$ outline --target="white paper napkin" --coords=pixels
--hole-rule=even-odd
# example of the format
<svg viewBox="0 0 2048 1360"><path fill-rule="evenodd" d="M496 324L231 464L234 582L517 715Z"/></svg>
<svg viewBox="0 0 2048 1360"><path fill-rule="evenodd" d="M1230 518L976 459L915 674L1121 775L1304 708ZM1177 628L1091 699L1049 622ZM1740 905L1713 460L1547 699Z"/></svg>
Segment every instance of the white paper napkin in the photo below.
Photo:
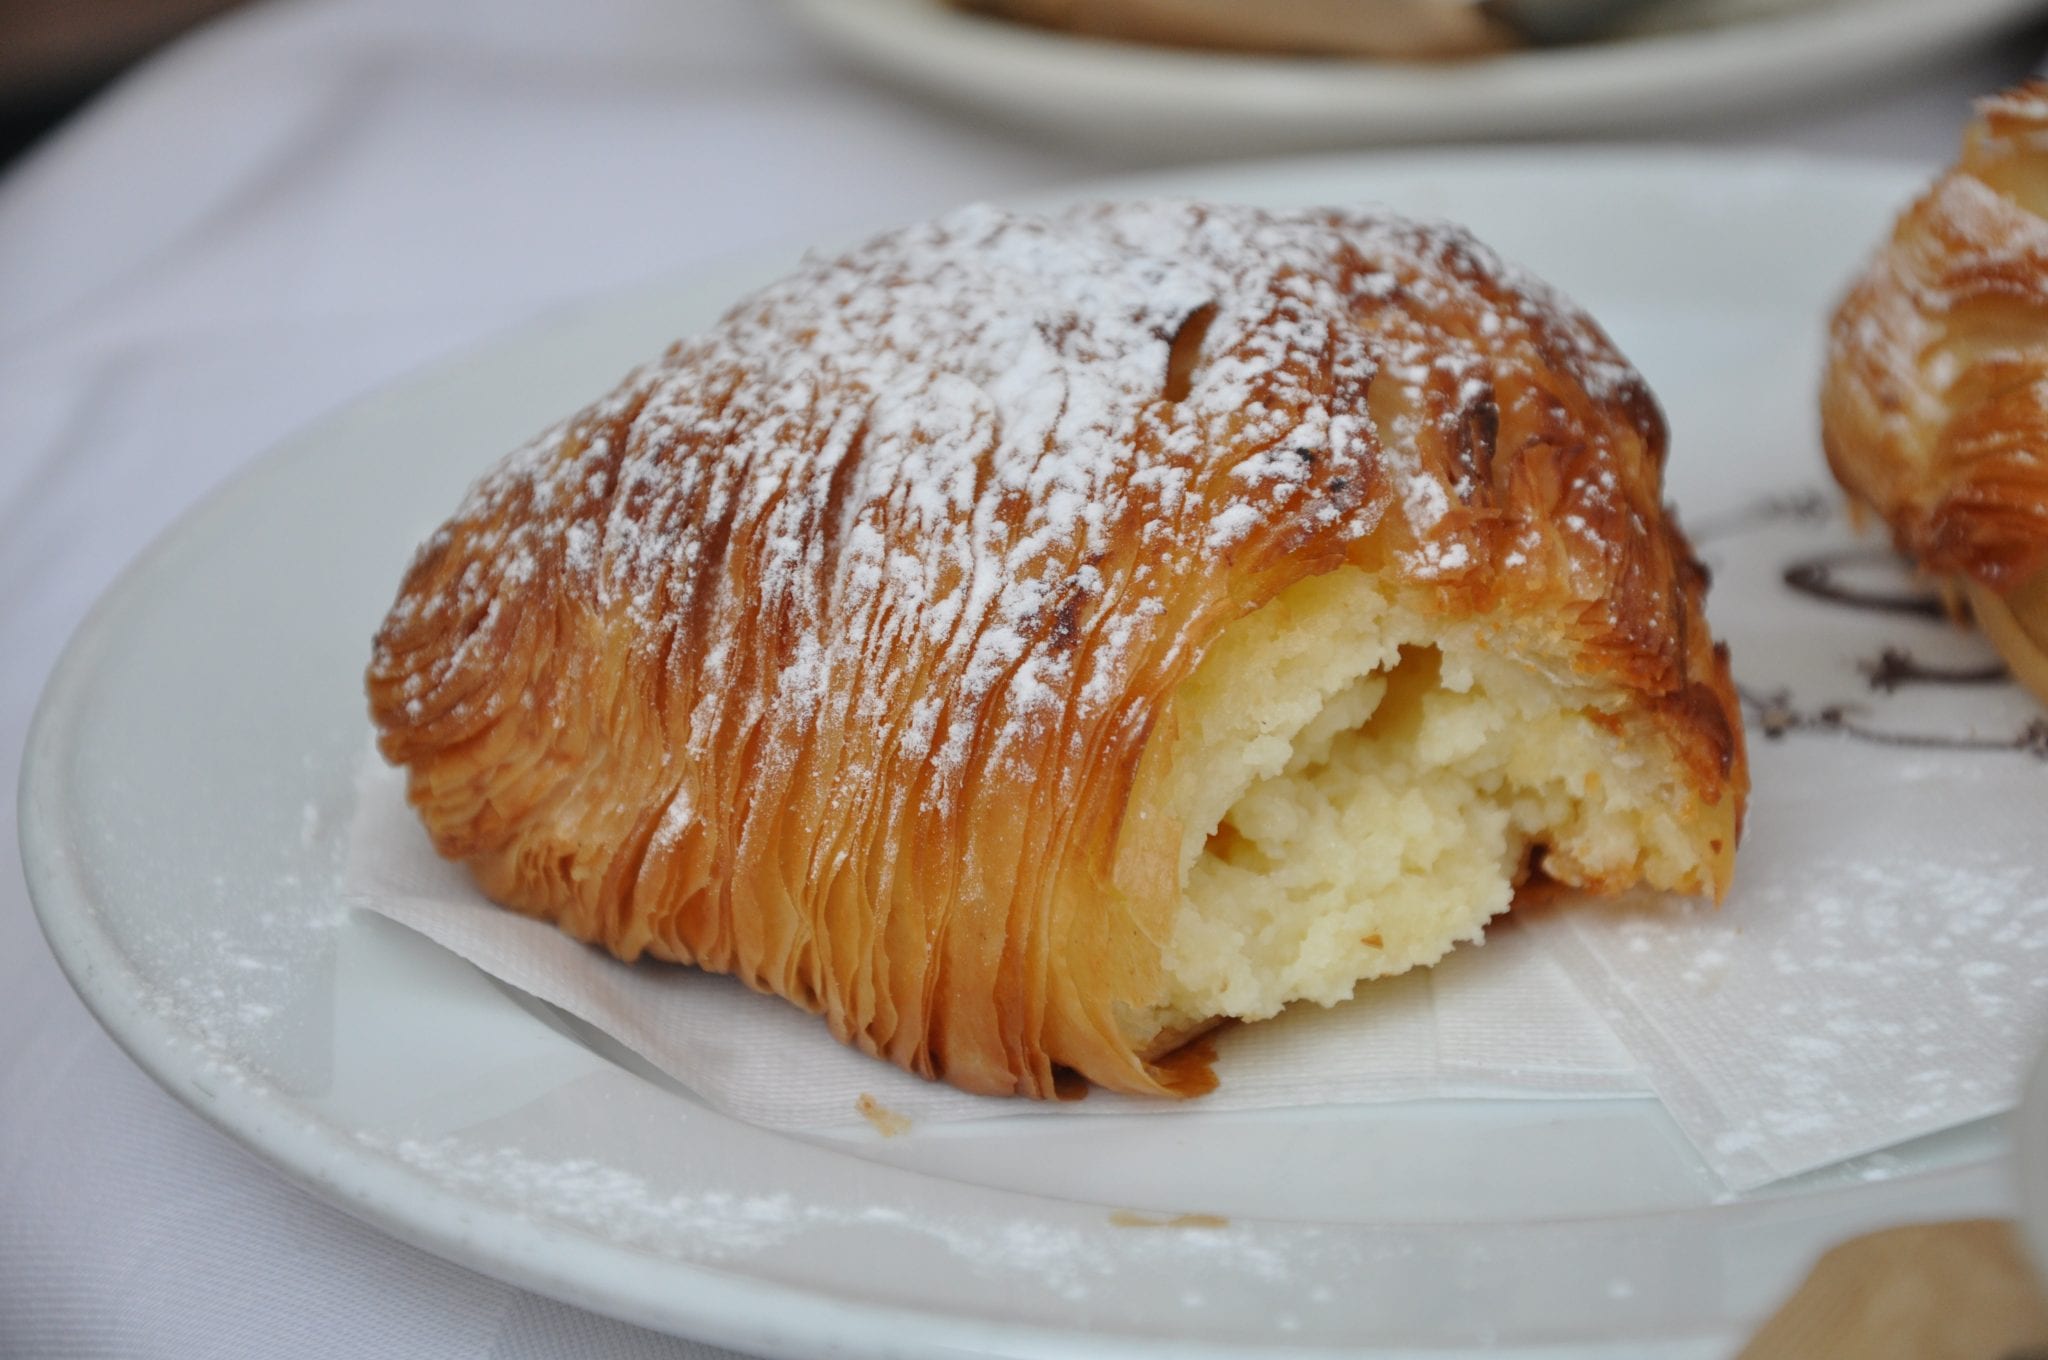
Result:
<svg viewBox="0 0 2048 1360"><path fill-rule="evenodd" d="M1880 544L1852 536L1831 498L1811 492L1763 498L1751 509L1694 527L1716 576L1715 613L1735 648L1750 724L1755 789L1735 888L1724 908L1646 895L1626 903L1573 902L1496 923L1485 946L1460 949L1433 970L1367 985L1348 1006L1304 1009L1223 1035L1211 1108L1271 1108L1458 1096L1596 1096L1654 1092L1730 1188L1741 1190L2006 1109L2048 1019L2048 718L1999 672L1988 646L1939 615ZM1176 1106L1100 1093L1068 1106L982 1099L918 1080L831 1042L817 1019L723 978L650 962L630 967L488 903L459 868L437 859L403 799L400 778L371 757L365 765L346 883L352 901L410 926L506 981L577 1016L631 1048L720 1110L776 1128L850 1124L864 1094L915 1121L1169 1111Z"/></svg>
<svg viewBox="0 0 2048 1360"><path fill-rule="evenodd" d="M490 905L459 867L438 859L403 797L401 777L371 756L364 768L344 885L351 901L417 930L502 980L581 1018L644 1057L719 1110L775 1128L815 1128L857 1122L862 1095L918 1122L1030 1113L1050 1116L1169 1111L1178 1105L1094 1091L1080 1103L1058 1104L977 1097L926 1082L836 1043L819 1019L725 977L649 961L628 967L541 924ZM1230 1030L1219 1039L1219 1089L1203 1101L1204 1108L1261 1108L1383 1101L1450 1095L1593 1096L1645 1093L1647 1087L1596 1011L1525 931L1504 925L1484 947L1462 950L1437 968L1366 987L1352 1004L1335 1009L1299 1008L1267 1023Z"/></svg>
<svg viewBox="0 0 2048 1360"><path fill-rule="evenodd" d="M2048 1029L2048 712L2007 679L1987 643L1947 619L1876 535L1853 535L1830 494L1767 496L1749 510L1692 527L1714 575L1713 614L1747 699L1754 790L1733 891L1720 911L1660 901L1549 912L1531 928L1608 1017L1673 1115L1730 1187L1743 1189L2011 1108L2028 1060Z"/></svg>

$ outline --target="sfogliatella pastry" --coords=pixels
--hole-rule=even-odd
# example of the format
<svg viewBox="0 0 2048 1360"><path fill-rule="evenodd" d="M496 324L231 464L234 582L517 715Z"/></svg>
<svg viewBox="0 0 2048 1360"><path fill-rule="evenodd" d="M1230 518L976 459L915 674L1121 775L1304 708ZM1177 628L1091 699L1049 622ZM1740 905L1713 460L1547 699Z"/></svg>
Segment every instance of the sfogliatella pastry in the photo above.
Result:
<svg viewBox="0 0 2048 1360"><path fill-rule="evenodd" d="M489 896L617 953L700 964L821 1014L842 1041L968 1091L1050 1096L1074 1075L1131 1092L1195 1094L1213 1081L1190 1036L1219 1020L1349 997L1356 982L1428 964L1480 932L1532 873L1606 892L1636 884L1718 893L1732 866L1747 774L1729 671L1701 613L1705 579L1660 501L1666 429L1646 387L1590 320L1458 231L1376 216L1136 202L1035 217L975 207L806 265L508 458L421 549L375 642L367 688L384 755L409 769L409 795L442 854L466 861Z"/></svg>
<svg viewBox="0 0 2048 1360"><path fill-rule="evenodd" d="M1956 589L2021 680L2048 703L2048 83L2036 82L1980 103L1958 164L1908 209L1833 318L1822 404L1824 445L1835 475L1853 498L1885 521L1900 552Z"/></svg>

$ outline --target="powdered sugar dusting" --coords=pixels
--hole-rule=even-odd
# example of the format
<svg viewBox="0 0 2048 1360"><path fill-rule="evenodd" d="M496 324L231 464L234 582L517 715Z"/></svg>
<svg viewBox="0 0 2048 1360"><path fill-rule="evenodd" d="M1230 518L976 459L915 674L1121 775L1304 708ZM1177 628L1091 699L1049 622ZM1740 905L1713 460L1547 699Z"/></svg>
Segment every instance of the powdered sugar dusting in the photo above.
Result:
<svg viewBox="0 0 2048 1360"><path fill-rule="evenodd" d="M1663 1081L1659 1094L1738 1189L2008 1108L2020 1068L2000 1056L2032 1052L2048 1008L2048 872L2026 859L2010 859L1973 845L1944 860L1910 855L1836 857L1810 845L1799 868L1749 878L1723 913L1675 902L1616 917L1573 913L1546 933L1577 982L1608 1000L1618 1031Z"/></svg>
<svg viewBox="0 0 2048 1360"><path fill-rule="evenodd" d="M1138 667L1177 664L1204 618L1242 606L1221 585L1231 565L1357 542L1397 513L1405 567L1420 581L1456 578L1483 565L1451 511L1482 498L1499 395L1534 367L1565 375L1595 402L1649 410L1640 381L1585 318L1457 229L1380 216L1140 202L1032 218L977 205L823 260L736 306L711 333L679 345L580 417L548 431L483 481L456 522L472 570L392 615L425 631L457 617L473 642L518 626L496 613L503 591L554 575L604 615L624 614L652 653L666 655L678 614L693 617L699 707L752 675L769 677L742 721L788 734L868 715L915 687L898 740L939 774L926 796L943 799L965 762L1001 759L1106 717ZM402 677L401 704L445 692L460 717L468 642ZM1596 522L1616 494L1612 476L1571 489ZM1612 455L1595 420L1571 435L1595 463ZM1193 361L1184 392L1168 390L1168 371L1183 340ZM747 640L761 617L777 620L771 656ZM762 759L786 762L795 748L779 737L761 742ZM921 677L891 671L903 656L920 659ZM711 740L715 704L691 740Z"/></svg>
<svg viewBox="0 0 2048 1360"><path fill-rule="evenodd" d="M1959 392L1966 407L1975 392L2012 390L2014 374L2036 364L2038 326L2020 322L2022 315L2048 313L2048 219L2023 189L2048 147L2048 85L2038 81L1980 101L1959 162L1908 209L1832 321L1827 402L1831 429L1866 421L1890 446L1881 450L1863 449L1855 436L1846 436L1859 456L1842 460L1849 476L1865 479L1855 490L1894 520L1908 514L1897 493L1898 486L1916 486L1943 430L1958 414L1950 405ZM1859 471L1865 463L1903 463L1908 471ZM1967 444L1941 455L1962 468Z"/></svg>
<svg viewBox="0 0 2048 1360"><path fill-rule="evenodd" d="M1080 1302L1124 1269L1223 1264L1251 1278L1278 1283L1289 1278L1288 1253L1250 1230L1221 1223L1142 1234L1119 1234L1112 1243L1084 1228L1018 1218L992 1227L917 1214L891 1204L848 1205L808 1202L786 1193L662 1193L633 1173L593 1159L538 1157L516 1147L488 1147L460 1138L396 1139L358 1133L358 1140L459 1191L511 1208L576 1224L612 1240L660 1250L684 1242L692 1254L712 1261L743 1259L779 1248L805 1233L834 1228L896 1229L931 1239L982 1273L1027 1277L1068 1301ZM1303 1241L1320 1236L1314 1228L1292 1230Z"/></svg>

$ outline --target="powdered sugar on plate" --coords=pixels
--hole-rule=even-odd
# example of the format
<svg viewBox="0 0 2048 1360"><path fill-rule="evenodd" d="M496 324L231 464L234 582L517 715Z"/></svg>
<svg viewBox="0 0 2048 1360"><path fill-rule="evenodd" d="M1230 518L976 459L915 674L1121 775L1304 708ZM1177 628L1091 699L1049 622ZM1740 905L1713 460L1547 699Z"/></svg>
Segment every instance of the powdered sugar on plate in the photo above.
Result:
<svg viewBox="0 0 2048 1360"><path fill-rule="evenodd" d="M1258 1280L1283 1281L1303 1240L1322 1236L1315 1228L1239 1227L1209 1214L1159 1220L1134 1214L1108 1215L1103 1226L1128 1228L1112 1244L1096 1229L1019 1219L988 1225L915 1213L894 1204L825 1205L782 1193L705 1191L666 1195L634 1173L592 1159L537 1156L514 1146L479 1147L472 1138L394 1139L365 1135L358 1140L453 1189L526 1213L573 1223L613 1241L660 1251L687 1243L693 1257L716 1262L761 1255L824 1228L894 1229L926 1238L980 1272L1027 1276L1067 1302L1082 1302L1125 1270L1220 1264Z"/></svg>
<svg viewBox="0 0 2048 1360"><path fill-rule="evenodd" d="M1857 538L1831 495L1787 491L1699 524L1698 541L1716 576L1716 620L1730 644L1750 723L1753 795L1734 884L1723 906L1648 900L1618 907L1587 903L1545 918L1537 932L1642 1064L1645 1075L1712 1167L1735 1189L1752 1187L2010 1108L2024 1064L2048 1030L2048 864L2040 855L2039 807L2048 782L2038 705L2004 675L1988 642L1952 623L1883 542Z"/></svg>

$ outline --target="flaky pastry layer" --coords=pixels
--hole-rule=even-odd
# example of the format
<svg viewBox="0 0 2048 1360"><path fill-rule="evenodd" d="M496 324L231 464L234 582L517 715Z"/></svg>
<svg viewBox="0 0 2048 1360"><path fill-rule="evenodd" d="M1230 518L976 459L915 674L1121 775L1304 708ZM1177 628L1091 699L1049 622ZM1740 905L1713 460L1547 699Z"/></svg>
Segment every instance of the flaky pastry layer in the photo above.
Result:
<svg viewBox="0 0 2048 1360"><path fill-rule="evenodd" d="M2037 82L1981 102L1958 163L1908 209L1834 315L1822 403L1824 445L1837 480L1888 525L1899 548L1931 573L1966 579L2003 596L2048 567L2048 84Z"/></svg>
<svg viewBox="0 0 2048 1360"><path fill-rule="evenodd" d="M1644 384L1588 318L1457 230L1368 214L1133 202L1037 217L973 208L804 266L506 460L421 549L376 640L367 685L380 740L441 853L467 862L487 894L630 960L646 954L726 972L820 1014L843 1042L972 1091L1052 1096L1075 1075L1124 1091L1191 1094L1212 1081L1200 1058L1167 1050L1214 1019L1339 997L1358 979L1427 962L1476 932L1532 867L1571 884L1722 890L1731 868L1747 775L1732 684L1701 612L1706 579L1661 503L1665 426Z"/></svg>

